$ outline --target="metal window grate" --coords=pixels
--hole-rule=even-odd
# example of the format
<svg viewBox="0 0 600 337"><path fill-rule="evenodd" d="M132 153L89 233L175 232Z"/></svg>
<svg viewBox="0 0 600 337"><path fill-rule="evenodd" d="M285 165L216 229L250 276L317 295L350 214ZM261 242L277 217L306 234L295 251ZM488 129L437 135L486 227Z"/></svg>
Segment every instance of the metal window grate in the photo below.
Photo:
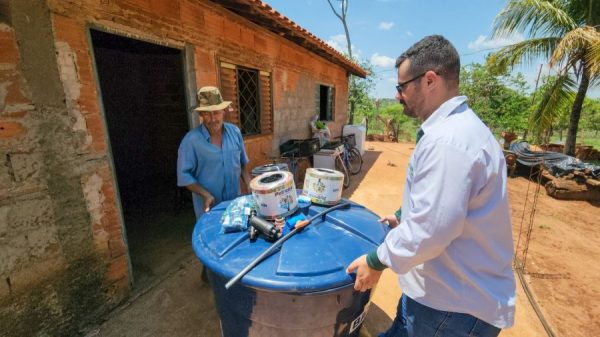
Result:
<svg viewBox="0 0 600 337"><path fill-rule="evenodd" d="M237 72L238 95L239 99L239 107L241 131L243 135L261 134L260 115L259 86L259 76L258 71L238 67Z"/></svg>

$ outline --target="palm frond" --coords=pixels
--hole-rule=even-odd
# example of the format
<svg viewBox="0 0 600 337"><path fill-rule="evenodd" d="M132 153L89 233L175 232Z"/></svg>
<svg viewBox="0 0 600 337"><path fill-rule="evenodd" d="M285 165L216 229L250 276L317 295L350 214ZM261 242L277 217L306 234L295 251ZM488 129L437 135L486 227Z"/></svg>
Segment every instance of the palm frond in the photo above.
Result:
<svg viewBox="0 0 600 337"><path fill-rule="evenodd" d="M594 33L593 32L594 38L590 42L590 47L586 53L585 60L590 68L591 78L599 74L600 74L600 32L596 29Z"/></svg>
<svg viewBox="0 0 600 337"><path fill-rule="evenodd" d="M598 73L600 66L600 32L596 31L593 27L588 26L584 26L575 29L567 33L561 40L557 46L549 62L550 66L553 66L561 62L565 62L574 63L574 61L585 61L592 74Z"/></svg>
<svg viewBox="0 0 600 337"><path fill-rule="evenodd" d="M535 133L540 134L551 128L553 123L558 120L560 115L567 112L569 106L573 103L577 89L577 84L570 74L565 71L562 74L558 75L552 84L544 94L536 110L531 115L529 121L530 129Z"/></svg>
<svg viewBox="0 0 600 337"><path fill-rule="evenodd" d="M547 59L551 56L556 47L560 42L560 38L540 38L527 40L511 45L502 48L489 56L487 63L495 72L501 73L514 66L521 63L528 65L542 57Z"/></svg>
<svg viewBox="0 0 600 337"><path fill-rule="evenodd" d="M517 32L523 33L528 32L531 37L539 36L554 36L559 37L574 29L578 26L565 10L564 5L561 1L537 0L511 0L505 8L496 16L493 26L492 36L497 37L507 36Z"/></svg>
<svg viewBox="0 0 600 337"><path fill-rule="evenodd" d="M595 75L590 78L590 82L589 87L590 88L594 87L600 84L600 73L596 73Z"/></svg>

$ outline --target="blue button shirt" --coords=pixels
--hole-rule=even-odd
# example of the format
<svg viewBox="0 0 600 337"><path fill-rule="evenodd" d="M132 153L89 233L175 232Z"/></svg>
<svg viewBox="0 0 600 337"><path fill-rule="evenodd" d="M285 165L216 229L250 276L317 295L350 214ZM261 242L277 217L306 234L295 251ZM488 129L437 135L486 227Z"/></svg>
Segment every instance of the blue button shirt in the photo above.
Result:
<svg viewBox="0 0 600 337"><path fill-rule="evenodd" d="M208 191L216 199L215 204L223 201L235 199L240 193L240 186L239 181L241 174L242 166L248 165L249 160L246 153L241 133L237 126L229 123L224 123L222 143L221 149L210 142L210 134L203 124L188 132L181 142L178 152L177 173L177 186L186 186L192 184L198 184ZM203 198L196 193L192 193L194 209L197 219L204 213Z"/></svg>

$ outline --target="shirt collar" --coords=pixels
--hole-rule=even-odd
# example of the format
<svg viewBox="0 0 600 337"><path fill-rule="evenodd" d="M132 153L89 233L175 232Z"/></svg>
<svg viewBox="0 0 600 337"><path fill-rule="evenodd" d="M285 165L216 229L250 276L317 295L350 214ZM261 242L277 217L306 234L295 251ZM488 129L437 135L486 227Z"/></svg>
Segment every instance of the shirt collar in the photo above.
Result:
<svg viewBox="0 0 600 337"><path fill-rule="evenodd" d="M446 101L437 109L425 120L421 126L421 128L426 135L429 129L439 122L444 119L452 113L455 109L467 101L467 96L456 96Z"/></svg>
<svg viewBox="0 0 600 337"><path fill-rule="evenodd" d="M204 124L200 124L199 129L199 131L205 140L209 142L210 140L210 135L205 125Z"/></svg>

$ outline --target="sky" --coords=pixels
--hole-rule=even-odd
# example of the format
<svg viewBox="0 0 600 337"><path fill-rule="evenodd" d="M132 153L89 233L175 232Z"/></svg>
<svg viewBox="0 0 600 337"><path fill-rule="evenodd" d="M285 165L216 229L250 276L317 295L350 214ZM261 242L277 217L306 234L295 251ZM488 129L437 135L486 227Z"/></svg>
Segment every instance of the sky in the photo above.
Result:
<svg viewBox="0 0 600 337"><path fill-rule="evenodd" d="M371 61L374 66L377 77L375 89L372 95L376 98L394 98L397 80L394 65L396 58L413 44L428 35L439 34L447 38L457 49L463 65L474 63L484 63L486 55L505 45L524 40L522 35L517 34L508 38L494 39L490 36L494 19L507 2L506 0L349 0L347 19L354 56ZM335 48L343 52L347 51L346 40L342 23L334 14L326 0L263 0L275 9ZM542 76L550 71L542 59L527 65L521 65L515 68L513 72L522 72L529 84L530 90L534 89L540 66L542 63ZM600 97L600 88L587 93L593 97ZM334 6L340 2L333 0Z"/></svg>

